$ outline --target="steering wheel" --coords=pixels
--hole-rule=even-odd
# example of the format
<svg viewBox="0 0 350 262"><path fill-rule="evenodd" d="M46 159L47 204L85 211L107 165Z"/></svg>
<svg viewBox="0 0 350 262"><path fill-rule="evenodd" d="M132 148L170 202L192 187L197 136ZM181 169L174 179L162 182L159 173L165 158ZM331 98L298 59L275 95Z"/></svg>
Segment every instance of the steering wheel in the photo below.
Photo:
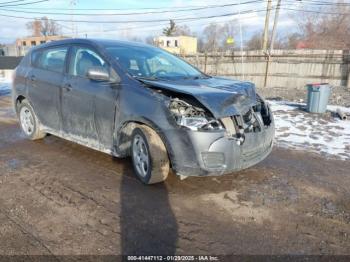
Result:
<svg viewBox="0 0 350 262"><path fill-rule="evenodd" d="M168 72L162 69L161 69L159 70L158 70L152 74L152 76L159 77L163 76L161 75L166 75L167 73Z"/></svg>

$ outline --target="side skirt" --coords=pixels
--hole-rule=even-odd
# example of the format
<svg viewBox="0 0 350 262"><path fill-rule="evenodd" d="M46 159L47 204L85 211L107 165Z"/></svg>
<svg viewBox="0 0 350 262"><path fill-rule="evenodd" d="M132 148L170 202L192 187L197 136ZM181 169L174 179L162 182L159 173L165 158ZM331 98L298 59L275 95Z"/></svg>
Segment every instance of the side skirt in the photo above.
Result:
<svg viewBox="0 0 350 262"><path fill-rule="evenodd" d="M101 144L96 140L91 139L71 134L61 131L57 131L46 127L42 127L43 131L49 134L59 137L68 141L73 142L78 144L95 150L101 152L108 154L115 157L122 157L119 155L113 150L104 146Z"/></svg>

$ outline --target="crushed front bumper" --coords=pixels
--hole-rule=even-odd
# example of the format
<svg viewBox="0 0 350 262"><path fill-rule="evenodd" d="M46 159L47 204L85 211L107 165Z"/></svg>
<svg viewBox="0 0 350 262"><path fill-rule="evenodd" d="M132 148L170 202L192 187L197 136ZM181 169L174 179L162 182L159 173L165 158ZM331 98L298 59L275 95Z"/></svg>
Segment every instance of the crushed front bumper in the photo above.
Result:
<svg viewBox="0 0 350 262"><path fill-rule="evenodd" d="M258 163L268 156L272 149L274 136L274 121L270 125L259 132L245 133L245 140L243 144L239 145L236 140L226 135L225 132L205 132L183 131L180 138L175 139L178 136L173 133L171 140L177 140L172 142L178 143L172 149L171 157L173 168L178 175L189 176L221 175L244 169L254 165Z"/></svg>

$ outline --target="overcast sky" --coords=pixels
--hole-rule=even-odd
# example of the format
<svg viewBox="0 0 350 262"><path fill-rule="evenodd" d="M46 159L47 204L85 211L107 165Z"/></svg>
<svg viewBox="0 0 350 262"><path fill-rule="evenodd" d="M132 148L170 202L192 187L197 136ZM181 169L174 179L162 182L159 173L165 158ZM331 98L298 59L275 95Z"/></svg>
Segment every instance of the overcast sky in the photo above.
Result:
<svg viewBox="0 0 350 262"><path fill-rule="evenodd" d="M28 5L14 6L4 6L3 2L7 2L11 0L0 0L0 43L12 43L16 38L25 36L29 34L25 26L27 22L34 18L45 16L52 19L63 20L58 22L63 27L63 34L71 36L74 31L71 27L75 27L79 37L86 37L105 38L113 38L126 39L134 37L144 38L149 35L155 36L161 34L163 27L169 23L167 21L145 22L151 20L163 20L174 19L178 25L187 24L193 32L200 33L204 27L213 22L222 24L230 20L237 19L237 29L241 22L243 33L243 40L247 39L255 32L262 32L265 18L266 1L261 0L248 4L243 4L252 0L248 0L153 0L77 0L75 5L71 4L72 0L50 0L45 2ZM282 10L278 26L280 32L297 30L296 23L292 17L293 11ZM293 8L305 9L308 5L291 0L281 0ZM187 11L178 11L183 9L226 4L238 4L231 6L219 7ZM18 4L35 1L36 0L22 0L12 4ZM201 17L225 15L224 16L204 19L195 19ZM95 22L120 21L124 23L93 23ZM270 27L272 27L274 9L271 13ZM6 17L2 15L24 17L28 19ZM159 12L155 14L140 14L153 11ZM130 15L119 15L126 13L141 13ZM175 20L189 18L190 21ZM50 13L66 13L67 15ZM74 12L68 9L74 7ZM78 20L93 22L78 22ZM91 10L78 10L80 9L93 9ZM273 0L274 6L277 0ZM107 14L99 16L95 14ZM106 15L108 14L120 14L118 15ZM239 15L240 11L244 14ZM243 13L247 11L251 13Z"/></svg>

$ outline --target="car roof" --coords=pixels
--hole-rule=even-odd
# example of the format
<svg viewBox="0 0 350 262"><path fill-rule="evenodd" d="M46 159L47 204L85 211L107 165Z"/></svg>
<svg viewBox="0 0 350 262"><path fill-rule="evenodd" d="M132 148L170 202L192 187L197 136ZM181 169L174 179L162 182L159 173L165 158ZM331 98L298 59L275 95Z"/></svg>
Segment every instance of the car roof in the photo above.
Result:
<svg viewBox="0 0 350 262"><path fill-rule="evenodd" d="M94 46L100 46L104 47L109 46L121 46L126 47L130 46L149 47L154 47L149 45L137 42L125 41L120 40L104 39L98 39L78 38L68 38L70 39L66 39L49 42L35 47L31 50L35 50L43 48L52 47L65 44L65 45L76 44L90 44Z"/></svg>

